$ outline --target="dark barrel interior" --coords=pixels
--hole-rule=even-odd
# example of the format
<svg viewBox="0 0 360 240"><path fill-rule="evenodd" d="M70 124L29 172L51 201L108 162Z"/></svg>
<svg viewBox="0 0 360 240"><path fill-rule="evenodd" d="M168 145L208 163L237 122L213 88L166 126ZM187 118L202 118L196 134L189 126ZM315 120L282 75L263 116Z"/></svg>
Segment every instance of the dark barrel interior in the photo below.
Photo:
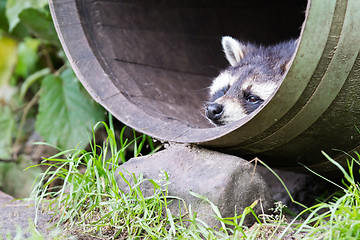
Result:
<svg viewBox="0 0 360 240"><path fill-rule="evenodd" d="M346 151L356 148L360 139L354 127L360 118L359 95L354 89L358 82L359 70L358 44L360 18L358 13L352 9L360 6L356 0L342 1L331 0L325 3L318 1L254 0L250 1L160 0L156 1L140 0L50 0L50 6L55 25L64 49L75 72L91 96L121 121L139 131L164 141L194 143L243 157L257 156L274 166L285 167L297 167L298 162L324 169L324 163L327 167L326 159L321 156L320 150L329 150L336 147ZM299 45L291 66L281 86L276 94L251 115L236 123L221 127L212 127L204 116L203 104L207 99L207 90L213 78L227 65L220 43L221 37L227 35L241 40L267 45L294 38L299 38ZM335 153L335 157L343 156Z"/></svg>
<svg viewBox="0 0 360 240"><path fill-rule="evenodd" d="M146 0L136 1L111 1L104 1L78 1L76 5L80 18L86 20L83 26L87 39L101 65L112 78L113 83L127 99L143 111L165 121L178 121L195 128L211 127L203 116L203 104L207 97L207 88L210 84L212 79L227 65L221 47L220 41L222 36L227 35L233 36L245 41L269 44L300 36L300 27L304 19L306 3L299 1L295 6L287 1L251 1L247 2L239 1L150 1Z"/></svg>

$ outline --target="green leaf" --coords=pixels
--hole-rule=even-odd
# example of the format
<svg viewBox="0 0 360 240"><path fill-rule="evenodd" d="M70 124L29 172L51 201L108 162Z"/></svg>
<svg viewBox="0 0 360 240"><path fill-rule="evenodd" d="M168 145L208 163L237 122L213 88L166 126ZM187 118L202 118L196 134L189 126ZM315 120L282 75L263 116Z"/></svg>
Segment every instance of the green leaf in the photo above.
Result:
<svg viewBox="0 0 360 240"><path fill-rule="evenodd" d="M7 0L6 9L6 14L9 24L9 31L11 32L20 21L19 16L20 13L25 9L30 8L41 9L45 7L48 3L47 0Z"/></svg>
<svg viewBox="0 0 360 240"><path fill-rule="evenodd" d="M153 184L153 186L157 189L161 189L161 188L154 180L150 179L149 178L149 182Z"/></svg>
<svg viewBox="0 0 360 240"><path fill-rule="evenodd" d="M4 105L9 102L11 98L15 91L15 88L11 87L10 85L10 81L17 58L17 48L15 40L3 36L1 37L0 38L0 104Z"/></svg>
<svg viewBox="0 0 360 240"><path fill-rule="evenodd" d="M24 24L20 22L16 26L10 34L16 38L17 39L21 40L25 38L30 36L31 34L29 30Z"/></svg>
<svg viewBox="0 0 360 240"><path fill-rule="evenodd" d="M57 34L50 15L49 12L39 9L29 8L24 10L19 14L19 18L24 25L27 26L34 35L55 45L60 46L60 45Z"/></svg>
<svg viewBox="0 0 360 240"><path fill-rule="evenodd" d="M5 14L6 8L6 0L0 0L0 29L6 32L7 32L9 27L7 19Z"/></svg>
<svg viewBox="0 0 360 240"><path fill-rule="evenodd" d="M20 93L20 99L22 100L24 97L28 89L33 83L41 79L45 76L51 73L49 68L44 68L34 73L27 77L21 86Z"/></svg>
<svg viewBox="0 0 360 240"><path fill-rule="evenodd" d="M23 42L19 43L18 50L18 60L15 71L16 74L24 78L34 71L36 64L39 61L38 48L41 42L37 39L29 38L25 38Z"/></svg>
<svg viewBox="0 0 360 240"><path fill-rule="evenodd" d="M14 117L9 107L5 106L1 107L0 105L0 131L1 135L0 140L0 158L3 159L10 159L11 157L12 134L13 134L15 123Z"/></svg>
<svg viewBox="0 0 360 240"><path fill-rule="evenodd" d="M17 50L16 41L10 38L3 36L1 37L0 38L0 88L3 86L8 84L12 74L17 58Z"/></svg>
<svg viewBox="0 0 360 240"><path fill-rule="evenodd" d="M67 149L76 147L79 143L79 148L85 147L89 141L89 136L91 136L91 127L97 122L103 119L104 115L103 110L81 91L78 80L76 78L71 69L66 69L60 76L48 75L42 81L39 103L39 112L36 119L36 129L44 138L47 142Z"/></svg>

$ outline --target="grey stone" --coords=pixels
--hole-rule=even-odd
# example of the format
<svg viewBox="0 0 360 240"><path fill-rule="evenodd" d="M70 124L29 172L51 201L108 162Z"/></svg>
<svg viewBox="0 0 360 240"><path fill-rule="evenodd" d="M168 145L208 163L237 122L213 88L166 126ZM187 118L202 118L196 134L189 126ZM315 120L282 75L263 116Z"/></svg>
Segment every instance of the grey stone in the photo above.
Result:
<svg viewBox="0 0 360 240"><path fill-rule="evenodd" d="M34 236L30 226L30 222L34 222L36 211L33 203L29 202L25 200L16 200L11 196L4 193L0 191L0 238L6 239L8 235L12 239L17 237L17 239L24 239L29 237ZM38 232L45 236L49 233L49 229L51 225L49 223L51 216L45 213L40 212L39 210L36 228Z"/></svg>
<svg viewBox="0 0 360 240"><path fill-rule="evenodd" d="M222 217L233 217L236 211L238 216L242 213L244 209L258 200L258 204L253 208L258 215L272 207L273 201L268 189L267 185L260 174L255 170L253 165L244 159L191 145L172 144L166 149L155 154L131 159L123 165L121 170L129 181L132 177L128 175L134 173L136 177L142 174L144 178L151 179L159 182L161 173L164 170L169 176L168 195L180 197L185 201L187 205L191 204L193 211L197 212L200 219L212 227L220 225L209 203L190 194L190 190L207 198L218 207L221 213ZM152 184L148 182L140 187L144 195L149 196L153 194L154 188ZM119 177L117 181L121 189L127 191L128 187L126 183ZM173 214L179 212L179 204L175 202L169 207ZM251 217L246 219L246 224L252 224L253 219Z"/></svg>

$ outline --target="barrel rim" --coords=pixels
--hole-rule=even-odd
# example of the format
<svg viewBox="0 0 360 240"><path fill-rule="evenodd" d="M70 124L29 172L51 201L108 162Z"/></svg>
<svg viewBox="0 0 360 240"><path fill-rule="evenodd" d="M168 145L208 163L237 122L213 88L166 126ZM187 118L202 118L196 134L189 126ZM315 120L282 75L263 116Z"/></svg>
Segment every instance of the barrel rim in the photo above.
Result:
<svg viewBox="0 0 360 240"><path fill-rule="evenodd" d="M278 121L278 117L285 114L287 109L301 96L293 97L293 102L286 108L282 108L281 114L276 116L271 110L277 107L279 99L279 95L284 95L285 88L284 83L288 81L288 73L292 71L291 65L286 74L282 84L259 108L249 115L237 122L225 126L208 128L195 128L182 123L174 122L170 123L156 118L140 109L126 99L123 95L113 84L113 78L106 70L106 64L101 62L90 43L88 38L83 39L85 42L81 46L84 52L88 53L88 58L78 58L74 57L73 51L80 47L71 41L67 41L64 31L69 27L77 26L82 35L86 37L88 29L85 29L86 24L81 19L77 8L79 4L84 4L84 1L74 0L69 0L65 2L60 0L49 0L51 13L62 45L71 65L82 84L93 98L102 105L112 114L122 122L140 132L142 132L160 140L172 142L177 142L196 143L206 145L216 145L223 141L225 136L232 135L231 140L235 134L247 139L255 136L264 130L270 127ZM96 81L101 81L112 86L112 90L104 97L100 98L98 93L100 90L90 84ZM54 5L68 5L73 6L66 9L69 11L66 16L60 13L59 6L56 10ZM292 61L297 61L299 54L299 45L298 45ZM121 107L121 114L114 110L114 102ZM300 42L306 25L301 29ZM98 71L92 71L93 75L85 72L94 69ZM308 13L309 6L312 1L308 1L307 13ZM91 64L92 68L84 67ZM68 15L73 16L69 21ZM307 18L307 14L305 15L305 24ZM138 111L134 114L134 108ZM145 118L147 121L140 121Z"/></svg>

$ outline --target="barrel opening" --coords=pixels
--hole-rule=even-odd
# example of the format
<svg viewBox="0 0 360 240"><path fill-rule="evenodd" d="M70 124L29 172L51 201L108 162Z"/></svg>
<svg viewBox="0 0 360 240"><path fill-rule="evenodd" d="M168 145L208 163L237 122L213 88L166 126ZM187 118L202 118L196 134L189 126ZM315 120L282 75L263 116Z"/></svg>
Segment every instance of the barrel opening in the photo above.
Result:
<svg viewBox="0 0 360 240"><path fill-rule="evenodd" d="M131 103L146 114L161 121L169 122L190 128L207 128L212 127L204 116L204 103L208 97L208 88L213 78L228 64L222 51L220 42L222 36L227 35L246 41L267 45L298 37L304 20L307 1L290 2L285 0L271 1L260 0L254 1L228 1L219 3L218 1L158 1L150 3L146 0L130 1L122 1L103 0L99 1L78 1L83 17L88 20L82 23L94 53L118 90ZM131 125L140 119L129 119Z"/></svg>
<svg viewBox="0 0 360 240"><path fill-rule="evenodd" d="M154 1L140 0L49 0L53 18L62 45L76 74L91 96L122 122L139 131L161 140L196 144L239 156L256 156L273 166L298 167L298 162L323 172L331 168L322 155L320 150L329 151L334 148L359 151L359 137L355 128L360 117L360 103L358 89L360 58L360 22L359 1L287 1L283 0L267 1L263 0L241 1L229 0L220 2L213 0L158 0ZM207 89L219 72L227 66L220 42L223 35L228 35L244 41L267 45L299 37L296 53L281 85L268 101L248 116L237 122L214 128L203 115L203 104L207 99ZM334 158L345 163L347 156L339 152Z"/></svg>

